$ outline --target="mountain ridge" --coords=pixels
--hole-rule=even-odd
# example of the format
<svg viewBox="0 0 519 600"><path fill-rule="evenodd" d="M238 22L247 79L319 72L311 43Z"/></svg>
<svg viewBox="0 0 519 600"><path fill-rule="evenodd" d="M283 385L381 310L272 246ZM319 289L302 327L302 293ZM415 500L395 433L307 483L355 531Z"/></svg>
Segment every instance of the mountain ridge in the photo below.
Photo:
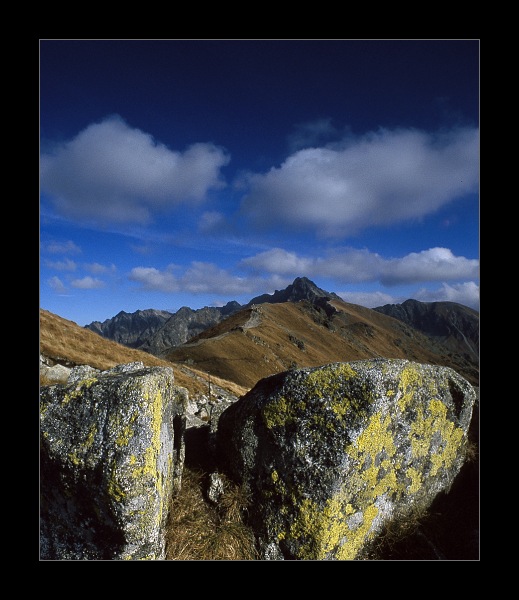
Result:
<svg viewBox="0 0 519 600"><path fill-rule="evenodd" d="M432 338L449 346L452 350L463 354L466 353L479 360L479 314L476 310L458 303L448 301L424 303L413 299L409 299L400 304L389 304L374 308L374 310L396 318L426 334Z"/></svg>
<svg viewBox="0 0 519 600"><path fill-rule="evenodd" d="M344 302L337 294L321 289L312 281L306 277L296 277L292 283L282 290L277 290L272 294L262 294L253 298L246 304L242 305L235 301L229 301L225 306L194 309L184 306L175 313L151 309L128 314L123 311L101 323L96 321L84 326L104 337L160 357L170 349L181 346L208 329L217 325L240 310L265 303L272 304L307 301L322 308L330 318L335 310L334 302ZM473 359L479 358L479 313L460 304L447 302L424 303L416 300L407 300L401 304L391 304L371 309L397 319L429 336L433 342L441 347L446 344L452 352L469 353ZM431 314L429 305L443 308L434 311L434 318L425 319L424 315ZM431 329L431 321L435 322L436 330ZM441 330L446 331L445 335L439 335Z"/></svg>
<svg viewBox="0 0 519 600"><path fill-rule="evenodd" d="M293 368L316 366L321 364L373 358L405 358L419 362L452 367L474 385L479 383L479 366L476 359L451 352L449 347L397 319L367 308L337 300L330 300L328 310L319 304L308 301L268 303L243 308L226 319L183 344L162 353L160 357L180 364L185 363L224 379L231 380L244 387L251 387L261 378Z"/></svg>

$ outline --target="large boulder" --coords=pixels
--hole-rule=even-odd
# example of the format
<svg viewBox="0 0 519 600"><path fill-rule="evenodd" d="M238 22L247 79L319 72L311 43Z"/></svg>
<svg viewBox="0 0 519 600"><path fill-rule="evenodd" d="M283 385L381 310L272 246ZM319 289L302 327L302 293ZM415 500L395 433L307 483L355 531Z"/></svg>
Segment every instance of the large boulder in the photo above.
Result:
<svg viewBox="0 0 519 600"><path fill-rule="evenodd" d="M172 493L180 488L185 452L184 438L186 394L174 385L173 369L166 367L145 368L140 362L102 371L73 369L68 383L43 387L40 392L40 431L41 447L40 470L40 549L42 559L122 559L159 560L165 557L165 527Z"/></svg>
<svg viewBox="0 0 519 600"><path fill-rule="evenodd" d="M217 444L221 468L244 485L251 496L249 513L264 559L352 560L362 558L387 525L428 508L438 493L448 490L463 464L475 393L471 385L452 369L415 363L405 360L376 359L341 363L289 371L261 380L252 390L223 412L218 423Z"/></svg>

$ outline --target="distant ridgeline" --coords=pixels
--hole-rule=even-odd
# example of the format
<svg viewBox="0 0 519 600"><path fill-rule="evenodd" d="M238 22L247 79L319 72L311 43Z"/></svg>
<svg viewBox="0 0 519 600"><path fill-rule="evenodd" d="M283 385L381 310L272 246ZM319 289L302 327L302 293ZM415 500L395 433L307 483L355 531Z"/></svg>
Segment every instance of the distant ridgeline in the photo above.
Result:
<svg viewBox="0 0 519 600"><path fill-rule="evenodd" d="M87 328L109 339L133 348L139 348L157 356L166 350L180 345L238 311L256 304L265 303L295 302L306 300L313 302L322 299L341 299L336 294L327 292L319 288L306 277L298 278L284 290L276 291L273 295L265 294L254 298L244 306L233 300L222 307L206 307L195 310L184 306L175 313L151 309L127 313L122 311L114 317L103 322L96 321L85 326Z"/></svg>
<svg viewBox="0 0 519 600"><path fill-rule="evenodd" d="M221 307L206 307L195 310L184 306L175 313L151 309L138 311L130 314L123 312L101 323L96 321L84 327L106 338L132 348L143 350L155 356L172 360L167 354L198 338L202 333L211 331L234 315L237 316L261 304L305 303L323 313L324 323L328 328L328 333L336 332L334 341L329 336L319 341L324 346L343 344L345 340L358 344L358 358L365 358L370 354L363 351L365 337L371 335L381 337L377 325L384 317L388 329L394 328L394 319L406 326L409 330L394 331L383 349L373 348L373 356L417 358L416 344L425 351L420 362L430 362L451 367L475 384L479 379L479 312L451 301L426 303L413 300L408 300L401 304L392 304L370 309L346 303L335 293L326 291L318 287L306 277L298 277L286 289L258 296L245 305L232 301ZM349 317L348 310L354 307L362 311L362 319ZM412 335L412 331L423 334L420 339ZM396 346L394 355L386 349Z"/></svg>

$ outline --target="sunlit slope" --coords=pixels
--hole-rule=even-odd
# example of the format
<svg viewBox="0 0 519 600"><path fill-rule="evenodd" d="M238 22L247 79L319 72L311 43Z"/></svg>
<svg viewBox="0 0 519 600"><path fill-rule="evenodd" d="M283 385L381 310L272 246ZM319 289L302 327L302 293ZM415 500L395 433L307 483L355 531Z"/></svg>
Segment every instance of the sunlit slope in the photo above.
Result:
<svg viewBox="0 0 519 600"><path fill-rule="evenodd" d="M132 349L103 337L71 321L40 308L40 353L53 361L67 366L88 365L101 370L106 370L116 365L130 362L141 361L147 366L166 366L173 367L175 380L175 384L187 388L191 397L208 391L208 375L195 368L191 368L187 365L176 365L167 360L156 357L146 352ZM211 384L219 385L233 395L239 396L248 391L232 382L220 381L212 378Z"/></svg>
<svg viewBox="0 0 519 600"><path fill-rule="evenodd" d="M291 368L313 366L339 361L349 361L376 357L393 358L405 358L420 362L450 366L475 383L477 379L477 371L472 374L470 364L456 363L456 359L433 346L429 338L398 320L367 308L337 300L328 303L336 309L334 315L306 301L274 304L265 303L241 310L216 326L205 331L185 344L165 352L162 356L173 362L184 362L211 374L234 382L246 388L252 388L257 381L265 377Z"/></svg>

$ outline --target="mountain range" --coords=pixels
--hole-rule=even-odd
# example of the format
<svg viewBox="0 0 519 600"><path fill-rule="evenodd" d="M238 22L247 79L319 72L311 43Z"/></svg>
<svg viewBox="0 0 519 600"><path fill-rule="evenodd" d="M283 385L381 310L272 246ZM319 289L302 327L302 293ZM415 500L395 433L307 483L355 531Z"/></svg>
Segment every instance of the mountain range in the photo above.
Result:
<svg viewBox="0 0 519 600"><path fill-rule="evenodd" d="M189 365L209 374L233 382L248 389L263 377L292 368L377 357L402 358L452 367L474 385L479 385L479 312L462 305L451 302L424 303L414 300L370 309L343 301L336 293L324 291L306 277L299 277L285 289L255 297L244 306L232 300L222 307L206 307L195 310L184 306L175 313L150 309L129 313L122 312L102 323L94 322L84 327L106 338L175 363Z"/></svg>

